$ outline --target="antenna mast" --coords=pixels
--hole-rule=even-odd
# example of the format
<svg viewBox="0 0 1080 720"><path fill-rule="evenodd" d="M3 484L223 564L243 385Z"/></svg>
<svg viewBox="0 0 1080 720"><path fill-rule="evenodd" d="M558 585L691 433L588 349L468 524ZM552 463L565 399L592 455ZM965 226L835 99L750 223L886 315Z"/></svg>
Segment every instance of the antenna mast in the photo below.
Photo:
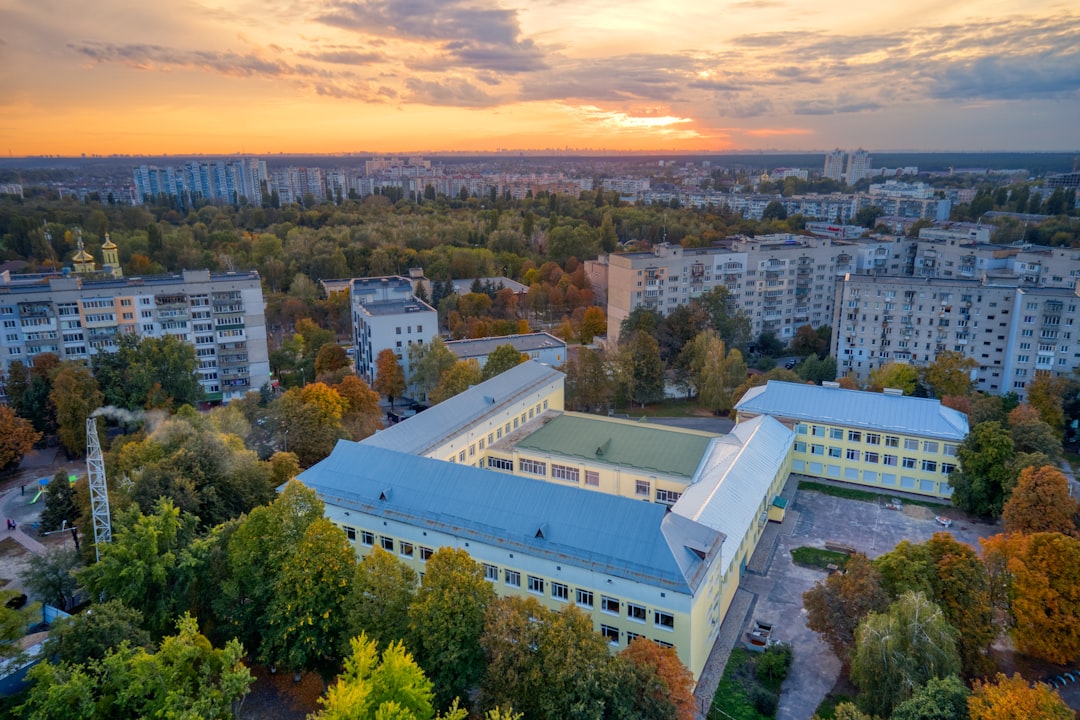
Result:
<svg viewBox="0 0 1080 720"><path fill-rule="evenodd" d="M91 499L96 559L100 559L100 544L111 542L111 523L104 462L96 425L96 418L90 417L86 421L88 483Z"/></svg>

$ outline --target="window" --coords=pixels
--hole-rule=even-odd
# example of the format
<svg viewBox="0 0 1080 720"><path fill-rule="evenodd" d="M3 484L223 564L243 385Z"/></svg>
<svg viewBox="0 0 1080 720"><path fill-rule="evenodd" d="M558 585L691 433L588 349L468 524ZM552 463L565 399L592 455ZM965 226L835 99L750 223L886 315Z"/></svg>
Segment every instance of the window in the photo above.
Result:
<svg viewBox="0 0 1080 720"><path fill-rule="evenodd" d="M478 441L478 447L480 451L483 451L485 447L485 440L482 436Z"/></svg>
<svg viewBox="0 0 1080 720"><path fill-rule="evenodd" d="M646 607L631 603L627 603L627 615L630 620L644 623L646 620Z"/></svg>
<svg viewBox="0 0 1080 720"><path fill-rule="evenodd" d="M794 442L794 449L796 452L805 453L806 451L806 442Z"/></svg>
<svg viewBox="0 0 1080 720"><path fill-rule="evenodd" d="M923 448L924 452L932 454L938 454L938 443L930 441L923 441Z"/></svg>
<svg viewBox="0 0 1080 720"><path fill-rule="evenodd" d="M497 566L489 564L484 564L485 579L493 582L497 581L499 573Z"/></svg>
<svg viewBox="0 0 1080 720"><path fill-rule="evenodd" d="M946 474L947 475L955 471L956 465L949 463L944 463L944 461L941 465L941 470L942 474Z"/></svg>
<svg viewBox="0 0 1080 720"><path fill-rule="evenodd" d="M864 462L869 463L875 464L879 462L879 454L876 452L866 452L864 455Z"/></svg>
<svg viewBox="0 0 1080 720"><path fill-rule="evenodd" d="M345 528L346 535L348 540L355 542L356 538L356 529L349 527Z"/></svg>
<svg viewBox="0 0 1080 720"><path fill-rule="evenodd" d="M488 468L509 471L513 471L513 462L512 460L496 457L488 457L487 462Z"/></svg>
<svg viewBox="0 0 1080 720"><path fill-rule="evenodd" d="M824 455L824 445L812 444L811 447L811 455Z"/></svg>
<svg viewBox="0 0 1080 720"><path fill-rule="evenodd" d="M403 541L399 543L400 550L400 554L405 557L412 558L414 554L414 545Z"/></svg>
<svg viewBox="0 0 1080 720"><path fill-rule="evenodd" d="M653 641L658 645L665 648L670 648L674 647L672 643L657 639Z"/></svg>
<svg viewBox="0 0 1080 720"><path fill-rule="evenodd" d="M431 548L420 546L419 551L419 556L422 561L428 561L433 554L433 550Z"/></svg>
<svg viewBox="0 0 1080 720"><path fill-rule="evenodd" d="M576 603L582 607L591 608L593 607L593 592L591 591L580 589L576 589Z"/></svg>
<svg viewBox="0 0 1080 720"><path fill-rule="evenodd" d="M806 424L802 423L797 423L795 426L796 433L803 435L807 434L808 428Z"/></svg>
<svg viewBox="0 0 1080 720"><path fill-rule="evenodd" d="M899 448L899 437L895 436L885 435L885 446L892 448Z"/></svg>
<svg viewBox="0 0 1080 720"><path fill-rule="evenodd" d="M936 461L924 460L922 462L922 470L925 472L936 472L938 463Z"/></svg>
<svg viewBox="0 0 1080 720"><path fill-rule="evenodd" d="M831 445L828 449L828 456L834 458L838 458L842 457L842 453L841 448L837 447L831 447Z"/></svg>
<svg viewBox="0 0 1080 720"><path fill-rule="evenodd" d="M520 587L521 584L520 579L520 575L519 571L507 570L505 572L505 585L513 587Z"/></svg>
<svg viewBox="0 0 1080 720"><path fill-rule="evenodd" d="M883 464L890 466L897 466L897 456L895 455L885 454L883 457Z"/></svg>
<svg viewBox="0 0 1080 720"><path fill-rule="evenodd" d="M637 480L635 487L635 492L637 496L641 496L648 497L650 494L650 489L651 489L649 481Z"/></svg>
<svg viewBox="0 0 1080 720"><path fill-rule="evenodd" d="M361 531L361 544L367 546L372 546L374 543L374 536L372 532L366 531Z"/></svg>
<svg viewBox="0 0 1080 720"><path fill-rule="evenodd" d="M565 584L554 582L552 582L552 597L557 600L564 601L568 601L568 588Z"/></svg>
<svg viewBox="0 0 1080 720"><path fill-rule="evenodd" d="M553 479L559 479L569 481L575 483L579 483L580 472L578 468L560 465L553 463L551 467L551 475Z"/></svg>
<svg viewBox="0 0 1080 720"><path fill-rule="evenodd" d="M914 469L916 466L916 459L911 457L904 457L902 461L902 467L909 469Z"/></svg>
<svg viewBox="0 0 1080 720"><path fill-rule="evenodd" d="M599 485L599 473L596 471L585 470L585 485L594 487Z"/></svg>
<svg viewBox="0 0 1080 720"><path fill-rule="evenodd" d="M519 459L519 471L540 476L547 476L546 463L522 458L524 459Z"/></svg>
<svg viewBox="0 0 1080 720"><path fill-rule="evenodd" d="M395 334L400 335L401 333L401 328L402 327L398 326L396 327L395 328Z"/></svg>
<svg viewBox="0 0 1080 720"><path fill-rule="evenodd" d="M619 645L619 630L613 626L605 625L601 625L600 632L611 645Z"/></svg>
<svg viewBox="0 0 1080 720"><path fill-rule="evenodd" d="M390 552L394 552L394 540L391 538L382 535L381 540L381 544L384 549Z"/></svg>
<svg viewBox="0 0 1080 720"><path fill-rule="evenodd" d="M674 504L681 497L681 493L674 491L666 490L657 488L656 497L657 502Z"/></svg>
<svg viewBox="0 0 1080 720"><path fill-rule="evenodd" d="M838 440L842 440L844 436L844 431L839 428L831 428L830 431L830 439Z"/></svg>
<svg viewBox="0 0 1080 720"><path fill-rule="evenodd" d="M943 454L950 457L956 457L958 452L958 446L953 444L943 444Z"/></svg>
<svg viewBox="0 0 1080 720"><path fill-rule="evenodd" d="M880 435L876 433L867 433L866 438L867 444L874 445L879 445L881 441Z"/></svg>
<svg viewBox="0 0 1080 720"><path fill-rule="evenodd" d="M476 453L476 446L474 445L470 445L469 448L469 456L471 457L475 455ZM482 439L481 442L482 444Z"/></svg>
<svg viewBox="0 0 1080 720"><path fill-rule="evenodd" d="M628 645L634 641L642 636L642 635L628 631L626 631L626 641Z"/></svg>
<svg viewBox="0 0 1080 720"><path fill-rule="evenodd" d="M848 431L848 441L853 442L861 442L862 437L862 433L858 431Z"/></svg>
<svg viewBox="0 0 1080 720"><path fill-rule="evenodd" d="M826 431L825 427L816 425L812 427L812 435L816 437L825 437Z"/></svg>
<svg viewBox="0 0 1080 720"><path fill-rule="evenodd" d="M852 449L848 449L846 452L846 459L854 461L860 461L860 451Z"/></svg>
<svg viewBox="0 0 1080 720"><path fill-rule="evenodd" d="M464 449L459 452L458 457L458 461L463 463L465 461L466 453Z"/></svg>
<svg viewBox="0 0 1080 720"><path fill-rule="evenodd" d="M654 624L658 627L670 630L674 630L674 618L672 614L660 611L656 611L654 617Z"/></svg>
<svg viewBox="0 0 1080 720"><path fill-rule="evenodd" d="M528 576L528 591L539 594L544 594L545 582L542 578L532 576Z"/></svg>
<svg viewBox="0 0 1080 720"><path fill-rule="evenodd" d="M919 441L915 439L907 438L904 441L904 450L913 450L917 451L919 448Z"/></svg>
<svg viewBox="0 0 1080 720"><path fill-rule="evenodd" d="M618 615L620 612L620 600L606 596L602 596L601 603L601 610L604 612Z"/></svg>

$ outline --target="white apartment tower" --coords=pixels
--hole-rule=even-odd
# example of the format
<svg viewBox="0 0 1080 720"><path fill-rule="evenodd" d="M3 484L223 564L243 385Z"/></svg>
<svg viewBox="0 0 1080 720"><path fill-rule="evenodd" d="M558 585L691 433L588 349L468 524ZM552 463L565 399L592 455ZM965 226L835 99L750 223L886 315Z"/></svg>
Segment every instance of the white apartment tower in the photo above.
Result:
<svg viewBox="0 0 1080 720"><path fill-rule="evenodd" d="M377 357L381 351L388 348L393 350L408 380L410 373L408 349L412 344L428 343L438 335L438 315L435 309L415 297L412 281L403 276L356 278L350 282L350 305L352 315L357 374L370 384L374 382L377 372Z"/></svg>
<svg viewBox="0 0 1080 720"><path fill-rule="evenodd" d="M848 185L852 185L865 178L869 177L871 168L871 155L865 150L860 148L848 155L845 179Z"/></svg>
<svg viewBox="0 0 1080 720"><path fill-rule="evenodd" d="M825 155L823 174L825 178L831 179L839 182L843 177L846 153L838 148Z"/></svg>

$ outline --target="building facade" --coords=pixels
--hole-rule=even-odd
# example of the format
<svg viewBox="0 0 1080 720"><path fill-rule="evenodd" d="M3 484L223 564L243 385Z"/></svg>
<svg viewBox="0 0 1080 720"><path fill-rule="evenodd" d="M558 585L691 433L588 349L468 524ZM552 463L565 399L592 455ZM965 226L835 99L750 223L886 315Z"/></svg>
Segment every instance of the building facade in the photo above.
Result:
<svg viewBox="0 0 1080 720"><path fill-rule="evenodd" d="M197 373L207 400L228 402L270 382L270 375L263 298L259 274L252 272L213 274L204 270L171 275L95 280L78 277L60 277L29 283L15 281L0 285L0 359L5 369L16 359L28 364L34 355L50 351L64 360L89 361L94 354L116 350L117 338L124 332L146 337L175 336L194 346L198 363Z"/></svg>
<svg viewBox="0 0 1080 720"><path fill-rule="evenodd" d="M489 355L498 347L509 344L532 360L554 367L562 365L567 359L567 345L565 341L546 332L537 332L504 336L448 341L444 344L461 360L476 360L482 369L486 363Z"/></svg>
<svg viewBox="0 0 1080 720"><path fill-rule="evenodd" d="M395 276L352 279L349 284L350 300L357 373L369 384L373 383L377 374L377 356L383 349L391 349L404 371L407 381L410 375L408 348L415 344L429 343L438 333L438 315L435 309L415 297L413 282L407 278Z"/></svg>

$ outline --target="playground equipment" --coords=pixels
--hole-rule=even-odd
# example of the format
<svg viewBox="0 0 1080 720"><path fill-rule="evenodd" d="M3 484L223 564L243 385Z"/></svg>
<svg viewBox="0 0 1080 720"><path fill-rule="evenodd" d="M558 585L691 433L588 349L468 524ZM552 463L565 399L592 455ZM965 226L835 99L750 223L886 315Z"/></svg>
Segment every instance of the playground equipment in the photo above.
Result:
<svg viewBox="0 0 1080 720"><path fill-rule="evenodd" d="M39 489L36 495L30 500L30 504L36 503L41 497L43 495L50 480L49 478L45 477L37 479Z"/></svg>

